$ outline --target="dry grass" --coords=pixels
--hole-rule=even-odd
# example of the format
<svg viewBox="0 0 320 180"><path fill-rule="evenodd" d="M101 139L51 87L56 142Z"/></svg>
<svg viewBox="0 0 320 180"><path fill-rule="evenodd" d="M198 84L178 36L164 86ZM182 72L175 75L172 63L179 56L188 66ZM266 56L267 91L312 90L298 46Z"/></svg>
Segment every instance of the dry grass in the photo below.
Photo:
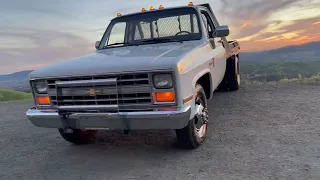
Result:
<svg viewBox="0 0 320 180"><path fill-rule="evenodd" d="M19 100L30 99L32 98L32 94L31 93L27 93L23 92L15 91L7 89L0 89L0 101L4 101Z"/></svg>
<svg viewBox="0 0 320 180"><path fill-rule="evenodd" d="M241 83L248 85L253 84L277 84L296 83L304 83L308 84L312 83L320 83L320 75L313 76L308 78L303 77L300 75L298 75L298 78L287 79L289 78L282 79L279 81L256 81L244 80L243 79Z"/></svg>
<svg viewBox="0 0 320 180"><path fill-rule="evenodd" d="M280 80L280 83L319 83L320 81L320 75L314 76L308 78L304 78L300 75L299 74L298 78L288 79L284 79Z"/></svg>

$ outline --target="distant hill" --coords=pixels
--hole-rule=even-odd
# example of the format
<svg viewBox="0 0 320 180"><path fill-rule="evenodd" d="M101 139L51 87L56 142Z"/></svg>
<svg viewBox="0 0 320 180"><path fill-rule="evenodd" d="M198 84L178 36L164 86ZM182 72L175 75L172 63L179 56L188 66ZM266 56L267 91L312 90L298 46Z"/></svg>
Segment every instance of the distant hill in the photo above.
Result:
<svg viewBox="0 0 320 180"><path fill-rule="evenodd" d="M305 44L293 46L289 46L277 49L270 50L266 51L254 52L241 52L240 56L241 70L244 76L250 79L258 80L265 79L268 77L273 80L277 80L284 77L296 77L299 73L303 76L310 77L308 76L316 75L320 73L320 41L318 42L313 42ZM29 73L33 70L24 70L26 71L21 71L10 74L0 75L0 88L12 89L19 91L30 92L30 86L28 80Z"/></svg>
<svg viewBox="0 0 320 180"><path fill-rule="evenodd" d="M10 74L0 75L0 88L12 89L13 90L19 91L30 92L30 86L28 80L29 73L33 71L31 70L24 70L26 71L21 71Z"/></svg>
<svg viewBox="0 0 320 180"><path fill-rule="evenodd" d="M320 41L318 42L313 42L305 44L293 46L289 46L277 49L270 50L266 51L254 52L242 52L240 55L240 61L320 61Z"/></svg>
<svg viewBox="0 0 320 180"><path fill-rule="evenodd" d="M3 81L11 81L22 80L26 80L28 79L28 75L33 71L31 70L24 70L26 71L21 71L10 74L0 75L0 82Z"/></svg>

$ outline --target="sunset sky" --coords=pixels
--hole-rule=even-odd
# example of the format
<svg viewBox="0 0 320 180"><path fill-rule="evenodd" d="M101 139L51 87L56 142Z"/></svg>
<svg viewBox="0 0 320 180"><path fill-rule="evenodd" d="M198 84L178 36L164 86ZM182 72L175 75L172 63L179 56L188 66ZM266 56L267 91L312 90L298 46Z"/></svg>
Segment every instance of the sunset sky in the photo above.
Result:
<svg viewBox="0 0 320 180"><path fill-rule="evenodd" d="M87 0L27 0L5 0L0 7L0 74L10 73L21 70L34 69L71 58L94 52L94 42L100 39L111 18L115 17L118 11L123 14L140 11L142 7L149 8L151 4L157 7L161 4L167 7L186 5L190 1L174 0L160 0L156 1L144 0L95 0L91 1ZM227 39L237 39L241 44L242 50L251 51L263 50L277 48L289 45L295 45L320 40L320 0L206 0L197 0L193 3L197 4L209 2L221 24L228 24L231 28L231 36Z"/></svg>

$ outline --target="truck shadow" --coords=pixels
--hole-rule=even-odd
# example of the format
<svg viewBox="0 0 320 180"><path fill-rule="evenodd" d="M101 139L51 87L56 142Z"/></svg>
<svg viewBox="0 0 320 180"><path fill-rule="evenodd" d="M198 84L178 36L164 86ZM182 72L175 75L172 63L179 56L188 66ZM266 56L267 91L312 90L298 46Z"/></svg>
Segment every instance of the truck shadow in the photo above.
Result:
<svg viewBox="0 0 320 180"><path fill-rule="evenodd" d="M157 147L170 148L175 147L174 145L176 141L175 132L172 130L150 130L148 131L132 131L127 135L120 131L99 131L97 135L97 138L94 144L98 146L119 147L124 147L128 148L132 146L137 147Z"/></svg>
<svg viewBox="0 0 320 180"><path fill-rule="evenodd" d="M93 144L85 145L73 145L65 141L57 134L58 144L57 148L59 152L46 157L46 165L42 167L41 165L37 167L37 172L43 169L52 173L58 173L53 170L48 170L47 167L60 165L64 172L73 172L74 168L86 172L90 171L87 178L92 178L90 174L99 173L103 172L111 177L121 174L140 177L150 179L144 176L156 172L160 169L177 169L177 167L185 166L190 163L189 159L219 159L220 155L216 153L221 145L219 134L224 131L223 127L218 125L224 113L230 113L229 109L237 105L230 102L227 106L221 105L221 101L225 101L231 95L228 93L216 93L214 99L210 101L210 109L213 119L209 123L210 127L208 131L206 142L196 150L186 150L179 147L176 142L176 136L174 130L159 130L137 131L131 131L129 135L124 134L120 131L99 131L96 140ZM193 166L200 171L202 166L201 161L195 161ZM59 163L55 159L60 159ZM220 160L224 163L224 158ZM141 174L142 168L144 172Z"/></svg>

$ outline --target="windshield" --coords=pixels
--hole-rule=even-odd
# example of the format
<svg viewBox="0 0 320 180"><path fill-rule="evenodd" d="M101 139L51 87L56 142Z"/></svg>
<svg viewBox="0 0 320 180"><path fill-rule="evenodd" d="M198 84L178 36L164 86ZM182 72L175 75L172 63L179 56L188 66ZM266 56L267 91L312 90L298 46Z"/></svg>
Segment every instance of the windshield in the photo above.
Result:
<svg viewBox="0 0 320 180"><path fill-rule="evenodd" d="M192 8L179 8L181 9L160 10L162 11L149 12L126 16L113 20L107 30L103 38L99 48L100 49L122 46L138 45L147 44L157 43L172 42L176 42L201 39L201 31L199 30L199 26L198 19L196 14L196 10Z"/></svg>

